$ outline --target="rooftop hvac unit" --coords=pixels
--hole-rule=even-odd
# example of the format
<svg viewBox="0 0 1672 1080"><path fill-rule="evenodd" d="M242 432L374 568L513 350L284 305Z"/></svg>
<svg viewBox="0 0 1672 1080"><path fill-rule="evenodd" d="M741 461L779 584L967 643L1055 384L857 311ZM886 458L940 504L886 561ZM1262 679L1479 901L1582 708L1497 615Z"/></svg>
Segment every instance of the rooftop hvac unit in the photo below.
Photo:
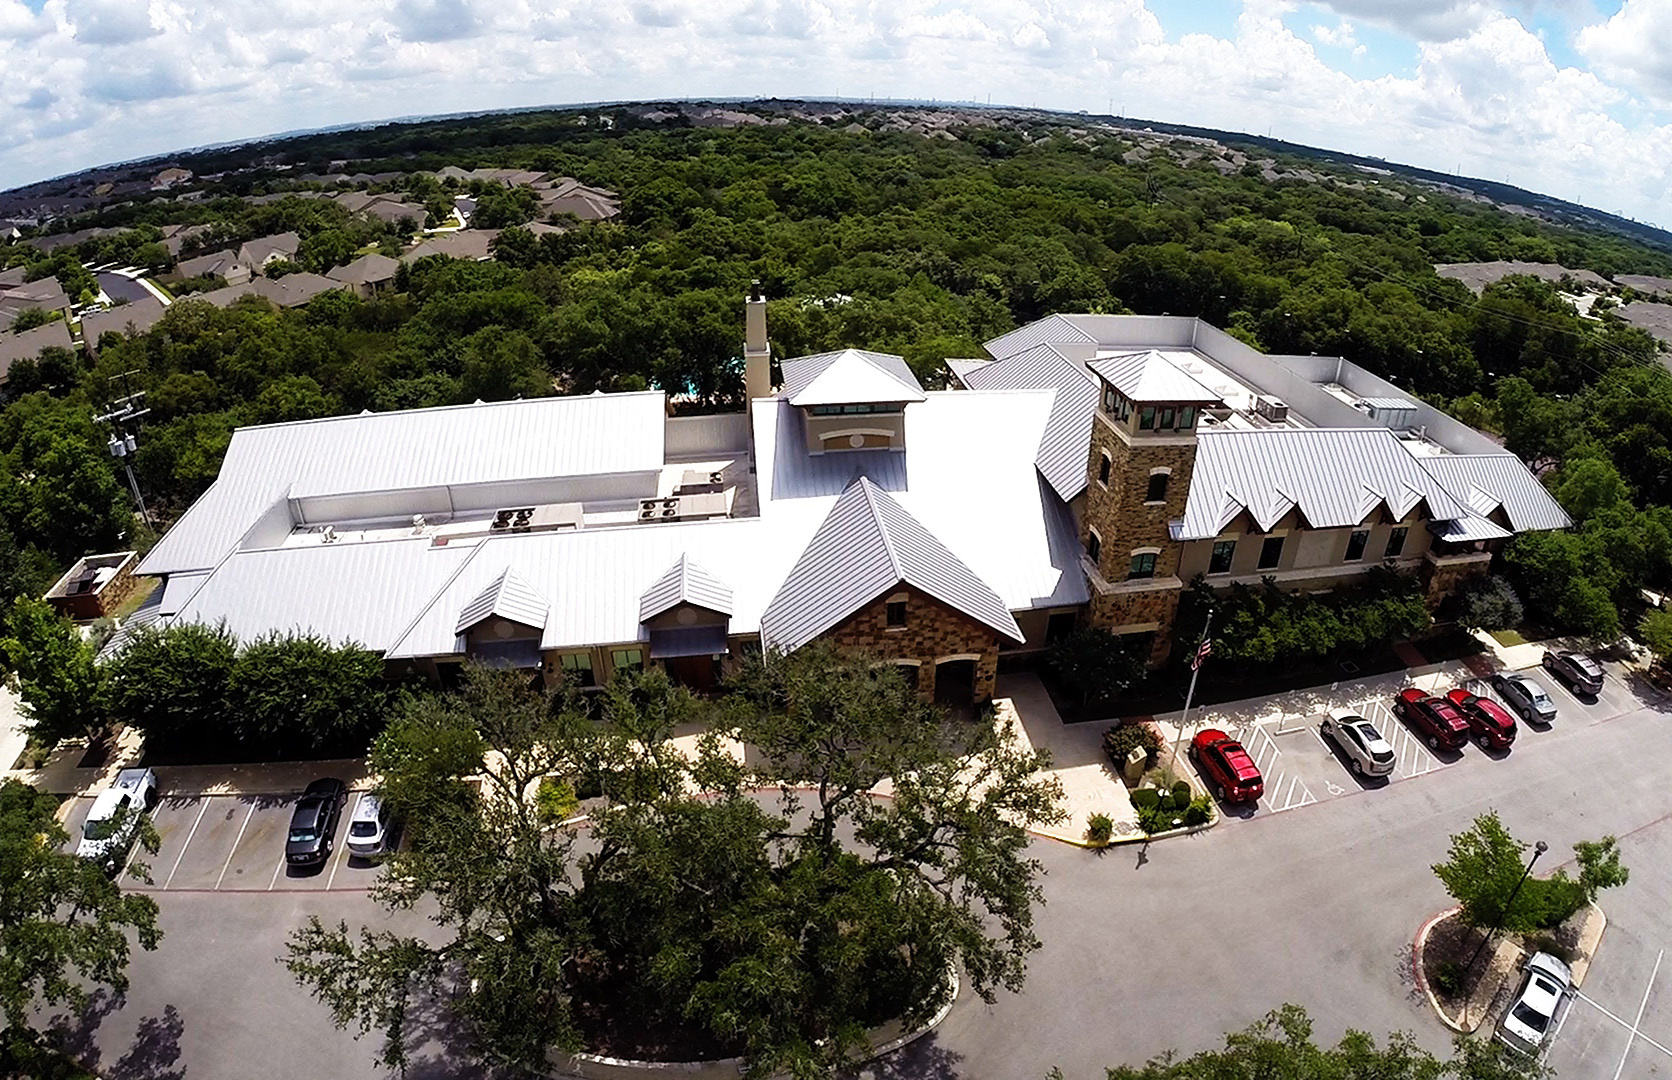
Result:
<svg viewBox="0 0 1672 1080"><path fill-rule="evenodd" d="M659 516L659 511L653 507L641 507L638 516L638 520L642 522L658 520Z"/></svg>
<svg viewBox="0 0 1672 1080"><path fill-rule="evenodd" d="M1274 397L1260 396L1255 399L1255 413L1272 424L1279 424L1285 422L1288 417L1289 407L1283 400Z"/></svg>
<svg viewBox="0 0 1672 1080"><path fill-rule="evenodd" d="M322 543L329 544L336 542L337 538L337 533L334 525L325 525L322 530Z"/></svg>

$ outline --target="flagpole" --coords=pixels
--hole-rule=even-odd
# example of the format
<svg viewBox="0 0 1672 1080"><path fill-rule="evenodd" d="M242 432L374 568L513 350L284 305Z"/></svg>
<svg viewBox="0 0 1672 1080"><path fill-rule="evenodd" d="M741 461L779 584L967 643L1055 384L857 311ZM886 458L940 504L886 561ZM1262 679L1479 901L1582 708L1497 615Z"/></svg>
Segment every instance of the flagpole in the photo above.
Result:
<svg viewBox="0 0 1672 1080"><path fill-rule="evenodd" d="M1192 674L1183 713L1179 723L1179 731L1175 741L1173 757L1174 767L1178 767L1183 738L1187 725L1202 661L1201 648L1209 639L1213 609L1209 607L1202 635L1192 659Z"/></svg>

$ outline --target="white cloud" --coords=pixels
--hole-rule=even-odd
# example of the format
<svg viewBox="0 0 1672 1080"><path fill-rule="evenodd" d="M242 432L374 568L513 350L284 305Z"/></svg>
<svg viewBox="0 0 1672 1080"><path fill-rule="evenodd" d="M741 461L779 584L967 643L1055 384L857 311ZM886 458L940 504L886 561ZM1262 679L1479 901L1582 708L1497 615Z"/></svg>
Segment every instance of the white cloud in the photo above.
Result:
<svg viewBox="0 0 1672 1080"><path fill-rule="evenodd" d="M1605 76L1634 88L1663 106L1672 105L1672 5L1660 0L1624 0L1620 10L1603 23L1584 27L1577 35L1576 47Z"/></svg>
<svg viewBox="0 0 1672 1080"><path fill-rule="evenodd" d="M1672 76L1653 47L1672 38L1665 1L1628 0L1618 16L1583 31L1577 43L1593 70L1560 67L1537 35L1487 0L1324 0L1340 19L1293 33L1282 21L1296 9L1286 0L1246 0L1242 16L1223 34L1167 35L1165 6L1132 0L634 0L619 4L555 5L538 0L52 0L38 14L14 0L0 2L0 183L20 183L98 163L287 130L396 116L606 99L762 95L827 95L969 99L1101 111L1113 104L1136 116L1251 131L1448 170L1455 167L1647 218L1664 213L1672 156L1672 119L1665 112ZM1396 25L1422 42L1410 75L1355 79L1336 63L1365 49L1358 27ZM1584 0L1530 0L1559 6Z"/></svg>

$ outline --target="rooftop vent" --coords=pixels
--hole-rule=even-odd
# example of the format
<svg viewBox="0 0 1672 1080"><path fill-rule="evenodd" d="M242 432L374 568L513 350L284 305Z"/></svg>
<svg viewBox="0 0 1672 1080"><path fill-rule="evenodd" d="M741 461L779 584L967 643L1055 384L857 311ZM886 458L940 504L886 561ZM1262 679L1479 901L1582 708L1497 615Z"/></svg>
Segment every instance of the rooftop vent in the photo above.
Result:
<svg viewBox="0 0 1672 1080"><path fill-rule="evenodd" d="M1271 423L1276 424L1285 423L1288 417L1289 407L1285 402L1275 397L1260 396L1255 399L1255 411L1257 415Z"/></svg>
<svg viewBox="0 0 1672 1080"><path fill-rule="evenodd" d="M640 500L637 520L641 522L699 520L728 516L729 510L725 494L721 491L687 494L666 498Z"/></svg>

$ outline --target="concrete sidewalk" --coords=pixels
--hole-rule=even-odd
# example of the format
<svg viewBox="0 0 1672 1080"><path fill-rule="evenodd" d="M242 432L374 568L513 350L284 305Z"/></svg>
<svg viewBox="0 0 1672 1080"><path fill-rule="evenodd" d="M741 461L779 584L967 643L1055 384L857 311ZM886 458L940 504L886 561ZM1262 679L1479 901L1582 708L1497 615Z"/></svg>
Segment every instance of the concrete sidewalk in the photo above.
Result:
<svg viewBox="0 0 1672 1080"><path fill-rule="evenodd" d="M1114 840L1141 833L1125 784L1115 772L1102 747L1102 734L1112 723L1064 724L1037 676L1027 673L999 677L995 702L1001 720L1014 720L1018 743L1024 748L1048 751L1052 760L1050 771L1063 785L1066 820L1032 831L1070 843L1083 844L1088 819L1093 812L1107 814L1114 823Z"/></svg>

